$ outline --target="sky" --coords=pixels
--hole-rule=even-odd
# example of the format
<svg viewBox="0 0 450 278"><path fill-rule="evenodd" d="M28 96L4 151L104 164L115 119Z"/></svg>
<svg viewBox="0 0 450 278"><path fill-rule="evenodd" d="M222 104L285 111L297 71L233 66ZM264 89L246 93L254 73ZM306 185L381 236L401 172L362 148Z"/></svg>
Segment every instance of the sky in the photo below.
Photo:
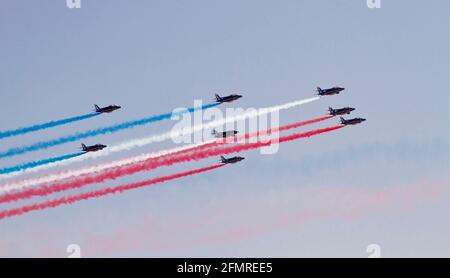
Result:
<svg viewBox="0 0 450 278"><path fill-rule="evenodd" d="M222 107L260 108L311 97L316 86L329 87L337 85L347 88L342 94L279 113L280 123L285 124L324 115L329 107L356 106L355 116L367 118L364 124L281 145L274 155L263 155L257 151L243 152L244 162L198 175L120 194L0 220L0 257L68 257L68 244L77 244L85 257L368 257L367 245L379 244L382 257L449 257L450 209L450 131L448 127L450 97L446 90L450 69L449 2L442 0L423 1L413 0L381 1L381 9L369 9L365 0L307 0L155 1L81 0L81 9L68 9L64 0L48 1L3 0L0 7L0 131L92 112L94 103L101 105L118 104L123 109L86 120L25 135L0 140L0 151L81 131L168 112L178 107L190 107L198 98L207 104L215 94L240 93L244 98ZM112 144L169 130L177 122L169 120L83 140L87 144ZM127 183L213 164L216 157L150 171L89 187L94 188ZM51 148L0 160L0 168L78 151L81 140ZM67 169L161 149L175 144L164 142L61 168ZM334 125L339 119L332 119L316 127Z"/></svg>

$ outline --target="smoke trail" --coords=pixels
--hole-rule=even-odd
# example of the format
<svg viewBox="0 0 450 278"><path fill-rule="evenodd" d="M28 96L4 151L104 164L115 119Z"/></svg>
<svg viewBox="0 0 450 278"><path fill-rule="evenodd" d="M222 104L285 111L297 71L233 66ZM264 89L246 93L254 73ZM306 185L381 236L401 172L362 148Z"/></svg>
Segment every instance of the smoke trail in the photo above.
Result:
<svg viewBox="0 0 450 278"><path fill-rule="evenodd" d="M77 152L79 153L75 153L46 159L31 162L22 164L16 166L0 169L0 175L6 174L14 172L23 171L23 170L39 166L57 162L69 159L80 156L86 153L82 152Z"/></svg>
<svg viewBox="0 0 450 278"><path fill-rule="evenodd" d="M53 140L40 142L30 145L16 148L12 148L6 151L0 153L0 158L10 157L21 154L51 147L75 141L82 139L99 135L104 134L117 132L121 130L130 128L167 119L169 119L173 116L188 113L199 110L204 110L218 105L221 103L213 103L197 107L193 107L180 111L158 115L138 120L126 122L102 128L92 130L63 137L58 138Z"/></svg>
<svg viewBox="0 0 450 278"><path fill-rule="evenodd" d="M103 189L55 199L11 209L0 211L0 219L21 215L36 210L42 210L48 208L53 208L62 205L72 204L79 201L91 199L111 194L118 193L138 188L165 182L176 179L201 173L216 169L224 166L224 164L217 164L215 165L209 166L197 169L151 179L119 186L109 187Z"/></svg>
<svg viewBox="0 0 450 278"><path fill-rule="evenodd" d="M110 146L101 152L91 153L77 158L56 163L42 166L31 169L34 172L51 168L51 167L68 165L74 162L79 162L91 158L96 158L109 155L113 153L132 149L138 147L142 147L154 143L176 138L182 136L189 135L202 130L224 125L226 124L244 120L283 110L292 108L306 104L320 99L320 96L306 99L295 101L280 105L257 109L259 110L244 113L235 116L217 120L204 124L202 124L186 129L168 132L143 138L127 141L116 145ZM13 173L3 178L9 178L17 175L19 173ZM0 179L2 179L1 175Z"/></svg>
<svg viewBox="0 0 450 278"><path fill-rule="evenodd" d="M0 195L0 203L15 201L22 199L30 198L34 196L45 196L55 192L59 192L71 189L76 189L90 184L99 183L109 180L113 180L120 177L134 174L138 172L149 170L163 166L169 166L178 163L204 159L209 157L245 151L262 147L269 146L274 143L281 143L312 136L342 128L344 124L330 127L303 132L281 137L276 141L250 143L227 146L220 146L214 147L186 153L163 156L156 158L152 158L145 161L128 165L121 167L116 167L106 170L95 175L90 175L82 176L66 182L49 185L43 185L35 188L31 188L21 191Z"/></svg>
<svg viewBox="0 0 450 278"><path fill-rule="evenodd" d="M0 189L0 193L3 192L15 189L22 189L26 187L40 184L53 182L67 178L74 177L82 175L89 174L110 168L122 166L129 164L143 161L153 157L157 157L184 150L191 150L201 146L204 148L218 141L213 140L211 141L207 141L202 143L189 145L153 153L141 155L134 157L119 160L75 170L69 170L50 175L24 180L3 185ZM236 142L241 140L264 135L270 133L284 131L319 122L333 117L331 116L323 116L312 120L302 121L291 124L273 128L271 129L243 135L236 138Z"/></svg>
<svg viewBox="0 0 450 278"><path fill-rule="evenodd" d="M79 121L86 119L91 118L95 116L100 115L100 113L92 113L88 114L64 119L60 120L53 121L41 124L38 124L27 127L18 128L18 129L0 132L0 139L6 138L9 137L21 135L53 127L63 125L74 122Z"/></svg>

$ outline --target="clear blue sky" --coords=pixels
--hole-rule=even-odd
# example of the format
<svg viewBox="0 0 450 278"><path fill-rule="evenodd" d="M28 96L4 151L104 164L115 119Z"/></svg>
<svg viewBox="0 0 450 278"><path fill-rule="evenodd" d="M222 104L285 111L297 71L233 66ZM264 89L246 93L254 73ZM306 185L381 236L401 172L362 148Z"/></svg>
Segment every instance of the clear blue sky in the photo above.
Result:
<svg viewBox="0 0 450 278"><path fill-rule="evenodd" d="M94 103L105 105L116 103L123 107L120 111L62 127L0 141L0 150L123 121L171 111L175 107L192 105L193 99L211 100L214 93L239 92L245 96L233 105L245 107L263 107L309 97L316 86L340 85L347 88L344 94L281 113L281 123L287 123L324 114L328 106L352 106L357 108L355 115L368 118L364 124L306 140L282 145L277 155L265 156L255 152L245 153L246 161L238 165L153 187L0 221L0 256L66 256L65 249L68 243L79 243L85 256L366 256L365 247L371 243L381 244L383 256L450 256L450 221L448 215L450 148L448 74L450 70L449 1L383 0L381 9L368 9L365 0L265 1L130 1L82 0L82 9L67 9L64 0L52 1L5 0L0 6L0 130L91 112ZM168 121L109 135L88 139L86 143L114 143L167 130L175 123ZM80 141L0 161L0 167L72 152L78 148ZM190 163L125 178L101 185L119 184L214 163L215 158L197 163ZM413 193L421 183L433 189L442 184L436 197ZM162 148L166 143L114 155L120 157Z"/></svg>

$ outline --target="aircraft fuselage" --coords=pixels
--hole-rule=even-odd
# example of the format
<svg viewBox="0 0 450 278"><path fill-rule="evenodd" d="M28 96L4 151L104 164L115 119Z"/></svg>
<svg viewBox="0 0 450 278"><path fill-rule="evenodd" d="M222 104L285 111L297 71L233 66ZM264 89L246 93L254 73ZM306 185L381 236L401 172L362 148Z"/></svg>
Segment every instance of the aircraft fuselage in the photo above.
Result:
<svg viewBox="0 0 450 278"><path fill-rule="evenodd" d="M356 109L354 108L348 107L337 109L332 109L330 106L329 112L330 112L329 114L334 116L341 115L349 114Z"/></svg>

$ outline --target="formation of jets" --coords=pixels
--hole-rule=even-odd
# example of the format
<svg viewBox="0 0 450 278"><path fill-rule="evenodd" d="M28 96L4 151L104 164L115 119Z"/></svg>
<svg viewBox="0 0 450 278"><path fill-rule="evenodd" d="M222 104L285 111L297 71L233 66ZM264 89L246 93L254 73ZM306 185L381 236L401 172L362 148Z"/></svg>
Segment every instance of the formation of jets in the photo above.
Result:
<svg viewBox="0 0 450 278"><path fill-rule="evenodd" d="M339 94L346 89L342 87L335 86L327 89L323 89L318 86L316 90L318 96L329 96ZM334 116L340 116L352 113L356 109L351 107L345 107L336 109L328 107L329 115ZM221 96L215 93L215 101L218 103L227 103L232 102L242 97L242 95L233 94L226 96L221 97ZM224 138L236 136L236 134L239 132L235 130L217 132L214 128L211 133L214 137L219 138ZM100 113L110 113L121 108L121 106L115 105L111 105L104 107L100 107L95 104L95 112ZM93 152L100 151L108 146L102 144L98 144L87 146L85 144L81 144L82 146L82 151L86 152ZM362 118L345 119L342 117L340 117L341 125L355 125L366 121L366 119ZM245 159L244 157L237 156L229 158L225 158L224 156L220 156L220 162L224 164L232 164L237 163Z"/></svg>
<svg viewBox="0 0 450 278"><path fill-rule="evenodd" d="M106 145L101 144L97 144L88 146L83 143L81 145L81 150L86 153L89 152L96 152L101 150L107 147ZM115 105L111 105L104 107L100 107L96 104L94 104L96 114L97 113L110 113L121 108L121 106Z"/></svg>

